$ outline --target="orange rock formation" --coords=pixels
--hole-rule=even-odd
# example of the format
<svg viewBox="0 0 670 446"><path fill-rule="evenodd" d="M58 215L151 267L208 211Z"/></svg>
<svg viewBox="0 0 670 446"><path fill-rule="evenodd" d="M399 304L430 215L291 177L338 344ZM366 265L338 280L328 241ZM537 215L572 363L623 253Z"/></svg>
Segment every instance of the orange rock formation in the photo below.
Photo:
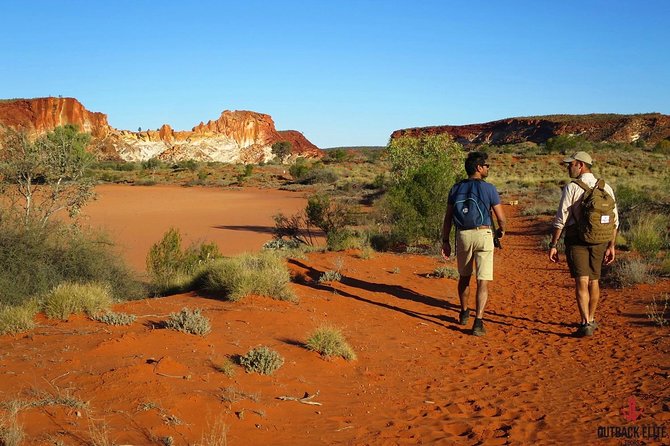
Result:
<svg viewBox="0 0 670 446"><path fill-rule="evenodd" d="M321 151L300 133L295 131L278 132L270 115L248 111L224 111L218 119L197 125L190 131L175 131L166 123L160 129L136 132L109 127L106 114L89 111L75 98L48 98L8 100L0 103L0 125L27 132L32 136L38 136L60 125L73 124L93 135L91 150L102 158L140 161L155 157L167 160L197 159L207 161L250 162L266 161L272 158L271 147L275 142L287 140L293 144L292 153L297 156L322 157Z"/></svg>

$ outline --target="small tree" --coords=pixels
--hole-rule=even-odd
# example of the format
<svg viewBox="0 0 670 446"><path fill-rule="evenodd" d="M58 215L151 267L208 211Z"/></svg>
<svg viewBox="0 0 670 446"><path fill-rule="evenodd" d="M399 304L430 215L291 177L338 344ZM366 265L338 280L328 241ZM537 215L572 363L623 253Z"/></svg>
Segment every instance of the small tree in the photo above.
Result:
<svg viewBox="0 0 670 446"><path fill-rule="evenodd" d="M463 160L464 154L462 147L447 135L417 137L403 137L392 140L388 147L391 164L391 185L389 189L387 203L392 232L399 242L414 243L424 239L433 242L439 241L448 193L452 185L460 178L464 176Z"/></svg>
<svg viewBox="0 0 670 446"><path fill-rule="evenodd" d="M280 141L272 144L272 152L274 156L280 159L278 160L282 161L291 153L292 149L292 144L288 141Z"/></svg>
<svg viewBox="0 0 670 446"><path fill-rule="evenodd" d="M72 218L77 215L83 205L93 197L93 182L85 177L85 172L95 158L85 150L90 140L90 134L78 132L77 126L67 125L55 129L35 141L30 141L26 134L10 130L6 131L2 139L0 150L0 173L11 203L11 210L20 212L25 225L37 220L43 227L54 213L66 209Z"/></svg>

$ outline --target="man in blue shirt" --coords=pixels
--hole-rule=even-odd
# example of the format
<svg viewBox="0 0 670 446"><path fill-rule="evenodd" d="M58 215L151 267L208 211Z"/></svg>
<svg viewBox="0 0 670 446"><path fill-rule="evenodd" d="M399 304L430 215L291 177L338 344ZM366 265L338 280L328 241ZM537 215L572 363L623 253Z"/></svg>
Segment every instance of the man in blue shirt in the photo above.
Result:
<svg viewBox="0 0 670 446"><path fill-rule="evenodd" d="M471 276L474 268L476 272L477 287L476 298L476 317L471 331L474 336L483 336L486 332L483 323L483 316L488 297L488 284L493 278L493 255L494 247L491 216L492 209L498 222L497 237L502 238L504 234L506 221L498 192L494 186L484 181L490 172L486 153L478 152L470 152L465 162L465 168L468 178L454 185L449 194L442 234L442 254L446 260L451 256L452 250L449 238L452 226L456 225L456 252L459 275L458 290L461 308L459 316L459 325L466 325L470 315L468 304Z"/></svg>

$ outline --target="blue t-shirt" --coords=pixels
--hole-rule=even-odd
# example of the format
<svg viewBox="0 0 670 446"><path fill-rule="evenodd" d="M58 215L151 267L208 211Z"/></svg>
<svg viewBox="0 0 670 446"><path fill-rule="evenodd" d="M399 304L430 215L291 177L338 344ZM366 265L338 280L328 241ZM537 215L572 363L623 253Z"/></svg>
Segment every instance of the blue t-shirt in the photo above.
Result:
<svg viewBox="0 0 670 446"><path fill-rule="evenodd" d="M471 195L475 195L481 203L483 221L482 219L481 225L485 225L492 226L490 211L493 206L500 204L500 198L497 189L493 185L488 183L483 180L471 179L467 179L455 184L449 192L448 200L448 204L453 205L462 198ZM455 222L458 227L458 221Z"/></svg>

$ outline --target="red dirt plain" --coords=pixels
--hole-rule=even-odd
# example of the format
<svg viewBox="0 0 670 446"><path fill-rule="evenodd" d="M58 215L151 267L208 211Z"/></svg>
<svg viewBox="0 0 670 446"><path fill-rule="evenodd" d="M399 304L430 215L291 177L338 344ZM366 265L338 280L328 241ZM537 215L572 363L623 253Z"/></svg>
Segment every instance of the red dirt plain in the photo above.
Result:
<svg viewBox="0 0 670 446"><path fill-rule="evenodd" d="M304 259L289 259L290 271L303 279L291 285L301 300L296 304L252 296L234 304L189 294L117 304L113 311L136 314L136 323L118 328L76 316L65 322L39 318L39 327L25 334L0 337L0 401L61 401L71 398L88 403L83 409L64 404L34 404L19 411L16 420L26 434L25 445L115 444L120 445L211 445L202 438L224 423L229 445L395 445L399 444L482 445L539 445L624 444L624 438L599 438L599 427L637 427L641 437L645 425L670 430L670 346L667 328L659 328L648 322L644 306L654 296L670 291L668 280L624 290L604 289L598 317L601 327L591 339L571 338L577 312L566 264L551 264L539 246L547 225L519 215L516 207L506 207L510 222L503 249L497 251L486 320L488 335L476 339L458 324L456 280L427 276L444 261L427 256L379 254L364 260L356 252L308 254ZM299 194L275 191L226 191L169 187L151 188L107 186L99 189L100 200L86 208L90 223L107 227L135 268L142 269L147 248L170 226L177 226L192 239L215 240L225 253L257 249L270 237L271 217L279 207L289 214L305 205ZM212 366L229 356L243 354L256 345L268 345L285 357L285 365L271 376L245 373L239 366L231 379ZM326 360L302 347L309 333L323 322L340 327L359 357L356 361ZM199 308L211 320L212 332L202 337L159 328L170 312ZM342 282L318 284L320 274L341 265ZM307 392L319 406L278 399L282 396L302 397ZM641 416L625 419L631 396ZM668 439L638 438L640 444L668 444ZM90 440L99 431L108 443Z"/></svg>

